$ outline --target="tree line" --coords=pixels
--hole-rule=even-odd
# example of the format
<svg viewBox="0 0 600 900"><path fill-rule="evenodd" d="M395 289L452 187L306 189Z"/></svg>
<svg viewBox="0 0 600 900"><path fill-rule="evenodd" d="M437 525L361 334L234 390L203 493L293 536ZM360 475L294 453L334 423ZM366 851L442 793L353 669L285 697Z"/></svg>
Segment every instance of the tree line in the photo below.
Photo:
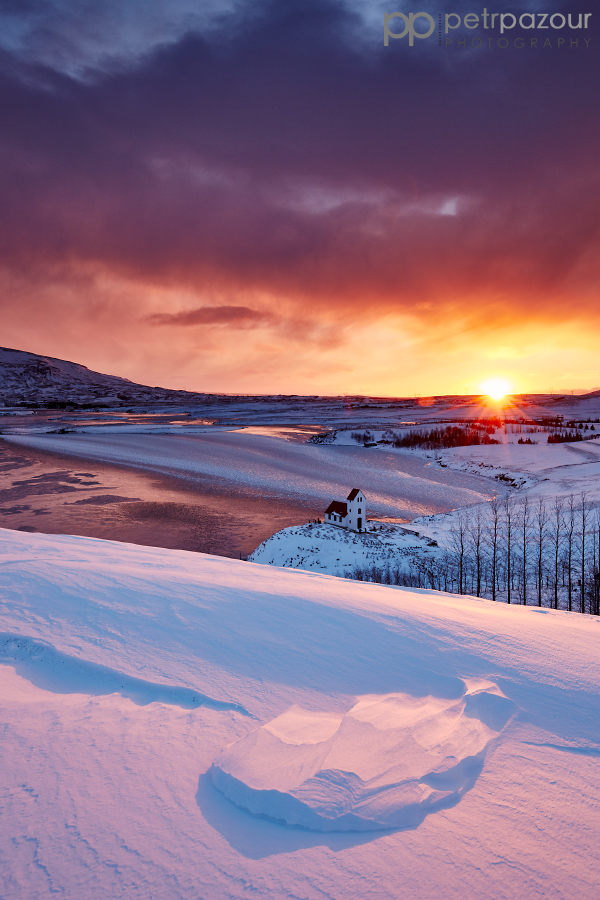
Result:
<svg viewBox="0 0 600 900"><path fill-rule="evenodd" d="M409 558L391 559L388 565L358 566L347 576L358 580L433 589L514 603L600 615L600 505L590 501L586 493L565 497L498 498L485 505L461 510L455 515L446 547L437 553L413 555Z"/></svg>
<svg viewBox="0 0 600 900"><path fill-rule="evenodd" d="M486 423L473 423L466 425L451 425L428 429L412 429L406 433L402 434L389 430L384 432L381 440L376 441L374 434L368 429L363 432L352 432L351 437L356 441L366 446L372 446L376 443L391 445L397 449L410 448L420 448L433 450L484 444L496 444L500 442L492 437L495 431L494 426Z"/></svg>

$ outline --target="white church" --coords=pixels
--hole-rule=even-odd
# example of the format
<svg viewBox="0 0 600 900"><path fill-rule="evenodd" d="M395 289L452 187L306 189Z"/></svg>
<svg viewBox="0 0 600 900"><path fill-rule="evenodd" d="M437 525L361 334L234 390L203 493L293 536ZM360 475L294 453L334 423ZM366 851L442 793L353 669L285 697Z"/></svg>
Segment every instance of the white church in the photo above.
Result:
<svg viewBox="0 0 600 900"><path fill-rule="evenodd" d="M365 501L363 492L354 487L350 492L345 502L339 501L332 501L327 509L325 513L325 522L331 524L351 530L361 532L366 530L366 516Z"/></svg>

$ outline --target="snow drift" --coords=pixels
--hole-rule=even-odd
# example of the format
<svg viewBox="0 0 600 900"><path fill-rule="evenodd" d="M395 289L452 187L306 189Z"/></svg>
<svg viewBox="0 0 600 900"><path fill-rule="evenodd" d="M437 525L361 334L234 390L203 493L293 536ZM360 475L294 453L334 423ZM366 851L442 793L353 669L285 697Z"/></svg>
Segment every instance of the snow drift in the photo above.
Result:
<svg viewBox="0 0 600 900"><path fill-rule="evenodd" d="M224 751L211 767L212 783L234 803L256 814L318 831L360 831L416 825L430 812L454 805L475 782L482 769L488 745L504 727L515 711L515 704L502 695L496 685L476 686L457 702L433 697L418 698L405 694L365 695L343 716L311 712L295 706Z"/></svg>

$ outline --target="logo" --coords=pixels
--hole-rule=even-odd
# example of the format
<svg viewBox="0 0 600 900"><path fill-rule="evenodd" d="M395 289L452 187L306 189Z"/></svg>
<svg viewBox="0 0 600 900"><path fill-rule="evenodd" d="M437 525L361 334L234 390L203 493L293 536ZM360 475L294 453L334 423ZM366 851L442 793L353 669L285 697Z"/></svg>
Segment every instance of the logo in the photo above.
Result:
<svg viewBox="0 0 600 900"><path fill-rule="evenodd" d="M427 38L434 32L435 24L433 17L426 12L409 13L408 16L400 12L396 12L389 14L384 14L384 45L389 46L389 38L396 39L402 38L408 33L410 46L414 46L414 38L423 39ZM404 30L399 33L389 30L389 22L398 17L404 21ZM424 19L428 21L430 28L426 31L417 31L415 28L415 20Z"/></svg>
<svg viewBox="0 0 600 900"><path fill-rule="evenodd" d="M489 46L495 37L494 32L501 35L497 42L498 46L508 46L508 41L504 35L516 28L521 29L513 43L518 47L524 46L524 38L533 30L535 37L531 36L530 43L532 47L538 47L538 38L545 39L543 47L553 46L551 38L552 32L570 32L570 47L579 47L578 36L582 37L587 49L591 41L580 32L587 31L592 13L569 13L565 15L561 13L494 13L485 8L479 13L469 13L465 15L454 13L439 14L438 40L441 46L443 33L447 37L445 42L447 47L453 43L453 38L447 36L462 27L471 32L476 29L483 29L481 37L477 35L471 42L472 46L483 45L483 39L487 39ZM389 46L390 39L396 40L408 37L409 46L414 46L415 38L419 40L429 38L434 32L436 23L433 16L425 11L408 13L396 12L384 14L384 45ZM560 48L566 44L566 38L556 34L556 45ZM403 23L402 31L393 30L399 26L398 19ZM460 39L457 46L466 46L466 40Z"/></svg>

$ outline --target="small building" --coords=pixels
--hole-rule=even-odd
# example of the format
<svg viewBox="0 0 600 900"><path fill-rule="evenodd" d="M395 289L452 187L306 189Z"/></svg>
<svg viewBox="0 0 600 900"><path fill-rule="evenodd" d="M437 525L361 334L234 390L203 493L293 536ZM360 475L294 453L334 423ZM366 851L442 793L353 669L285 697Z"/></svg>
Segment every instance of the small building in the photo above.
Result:
<svg viewBox="0 0 600 900"><path fill-rule="evenodd" d="M345 502L341 501L332 501L327 509L325 513L325 522L331 524L351 530L361 532L366 530L366 516L365 501L363 492L354 487L350 492Z"/></svg>

